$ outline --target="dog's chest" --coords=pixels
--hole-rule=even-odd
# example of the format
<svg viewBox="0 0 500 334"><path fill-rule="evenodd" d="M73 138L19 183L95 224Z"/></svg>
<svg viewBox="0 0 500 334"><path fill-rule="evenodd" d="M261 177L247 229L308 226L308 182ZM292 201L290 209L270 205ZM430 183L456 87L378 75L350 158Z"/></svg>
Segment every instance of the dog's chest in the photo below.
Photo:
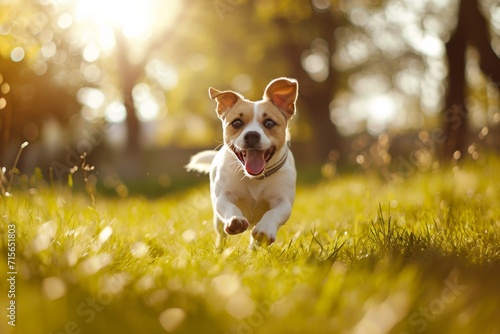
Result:
<svg viewBox="0 0 500 334"><path fill-rule="evenodd" d="M249 221L253 225L260 221L265 212L269 211L269 203L264 200L260 200L253 198L249 197L245 198L243 197L236 201L237 207L241 210L243 214Z"/></svg>
<svg viewBox="0 0 500 334"><path fill-rule="evenodd" d="M242 212L244 216L248 219L251 224L256 224L262 217L265 212L269 211L269 200L265 196L265 184L259 180L248 180L248 182L243 182L235 192L237 199L235 204Z"/></svg>

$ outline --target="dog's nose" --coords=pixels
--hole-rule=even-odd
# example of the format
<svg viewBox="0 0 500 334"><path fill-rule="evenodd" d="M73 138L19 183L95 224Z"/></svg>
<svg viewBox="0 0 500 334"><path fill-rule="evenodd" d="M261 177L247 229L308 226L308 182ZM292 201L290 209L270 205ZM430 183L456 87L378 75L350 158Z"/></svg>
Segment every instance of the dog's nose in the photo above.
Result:
<svg viewBox="0 0 500 334"><path fill-rule="evenodd" d="M250 147L254 147L260 140L260 134L254 131L251 131L244 135L244 137L245 143Z"/></svg>

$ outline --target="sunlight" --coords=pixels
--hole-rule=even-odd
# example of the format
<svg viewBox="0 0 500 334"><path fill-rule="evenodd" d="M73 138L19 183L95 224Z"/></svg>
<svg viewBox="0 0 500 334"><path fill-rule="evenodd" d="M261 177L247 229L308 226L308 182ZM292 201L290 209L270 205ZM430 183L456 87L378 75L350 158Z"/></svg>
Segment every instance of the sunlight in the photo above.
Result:
<svg viewBox="0 0 500 334"><path fill-rule="evenodd" d="M73 40L82 47L82 57L87 64L82 68L82 72L90 83L99 80L100 74L99 67L92 64L101 59L109 57L117 45L117 32L121 32L133 47L129 48L128 58L132 63L137 63L147 58L146 52L148 44L152 39L161 37L164 32L169 30L180 13L182 2L178 0L130 0L126 1L112 0L76 0L70 13L66 12L59 16L57 22L58 27L62 29L67 28L73 24L77 24L77 28L73 30ZM78 99L86 107L81 111L85 119L90 120L103 116L111 123L122 123L126 117L126 112L123 103L115 101L110 103L106 106L104 92L97 89L81 88L78 94ZM136 106L140 121L149 121L157 119L160 114L160 109L164 107L164 102L142 85L138 85L135 90ZM146 70L147 75L153 78L164 89L171 89L177 85L178 77L177 71L171 66L157 59L153 59L147 63ZM16 59L22 56L15 54Z"/></svg>
<svg viewBox="0 0 500 334"><path fill-rule="evenodd" d="M106 0L82 0L78 2L75 14L78 19L90 19L98 24L108 23L116 27L121 28L126 36L131 38L138 37L145 34L150 34L150 28L153 13L151 9L152 5L152 0L132 1Z"/></svg>
<svg viewBox="0 0 500 334"><path fill-rule="evenodd" d="M149 86L143 83L139 83L133 88L132 93L137 110L137 113L140 120L144 122L151 121L155 120L158 116L160 112L160 107L159 102L156 97L151 91Z"/></svg>
<svg viewBox="0 0 500 334"><path fill-rule="evenodd" d="M397 107L395 102L391 95L385 94L381 94L370 98L366 101L366 105L368 109L368 114L366 115L367 121L367 128L368 132L374 135L377 135L383 132L387 128L390 123L394 121L397 111Z"/></svg>
<svg viewBox="0 0 500 334"><path fill-rule="evenodd" d="M396 110L394 102L389 95L377 95L369 100L368 103L369 117L373 119L374 121L385 124L391 121L394 117L396 113Z"/></svg>
<svg viewBox="0 0 500 334"><path fill-rule="evenodd" d="M79 0L75 9L75 16L78 21L92 21L105 35L111 26L114 29L119 28L128 39L143 39L152 36L154 26L159 25L169 25L179 12L181 5L181 1L177 0L162 1L148 0L135 0L131 1L109 0Z"/></svg>
<svg viewBox="0 0 500 334"><path fill-rule="evenodd" d="M105 120L111 123L121 123L125 121L126 117L126 109L122 102L116 101L109 103L106 108L105 113Z"/></svg>

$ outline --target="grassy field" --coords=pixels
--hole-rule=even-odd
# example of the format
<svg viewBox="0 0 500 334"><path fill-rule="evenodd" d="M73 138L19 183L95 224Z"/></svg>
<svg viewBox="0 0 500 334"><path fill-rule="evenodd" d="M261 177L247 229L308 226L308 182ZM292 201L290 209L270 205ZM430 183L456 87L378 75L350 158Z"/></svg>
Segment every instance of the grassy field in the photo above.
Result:
<svg viewBox="0 0 500 334"><path fill-rule="evenodd" d="M344 175L312 185L299 185L291 219L279 232L277 242L270 247L252 251L248 249L249 232L230 238L230 246L221 253L215 249L207 184L152 201L142 197L110 198L97 194L94 207L85 193L75 194L68 188L37 187L29 189L14 189L12 197L0 197L1 226L0 285L1 333L203 333L500 333L500 159L488 156L479 164L425 172L417 172L393 182L374 176ZM15 248L15 257L10 264L11 251ZM8 310L13 300L16 310ZM10 324L15 313L15 328Z"/></svg>

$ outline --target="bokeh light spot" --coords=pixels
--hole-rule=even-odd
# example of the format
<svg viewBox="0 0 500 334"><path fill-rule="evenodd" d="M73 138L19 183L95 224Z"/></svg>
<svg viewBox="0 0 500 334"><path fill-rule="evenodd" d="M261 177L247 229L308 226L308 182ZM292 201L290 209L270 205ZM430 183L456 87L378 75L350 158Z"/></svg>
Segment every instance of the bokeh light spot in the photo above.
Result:
<svg viewBox="0 0 500 334"><path fill-rule="evenodd" d="M23 60L25 56L25 50L21 47L17 47L13 49L11 53L11 60L15 62L19 62Z"/></svg>

